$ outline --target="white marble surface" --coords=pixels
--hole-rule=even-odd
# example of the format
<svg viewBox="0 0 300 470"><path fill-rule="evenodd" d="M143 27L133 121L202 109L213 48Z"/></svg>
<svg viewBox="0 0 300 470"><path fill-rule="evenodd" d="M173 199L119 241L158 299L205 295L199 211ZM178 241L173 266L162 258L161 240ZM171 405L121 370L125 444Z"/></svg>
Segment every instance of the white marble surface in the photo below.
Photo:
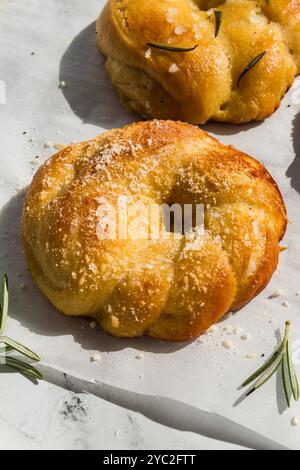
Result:
<svg viewBox="0 0 300 470"><path fill-rule="evenodd" d="M233 397L238 398L236 387L257 364L245 360L245 354L253 349L260 353L271 351L276 341L274 331L283 326L287 311L281 305L281 299L274 301L267 316L262 319L268 295L288 280L286 292L291 303L290 313L296 318L300 303L294 294L299 291L298 278L299 246L295 234L300 227L299 212L299 160L294 156L299 150L299 141L296 137L299 120L298 108L290 106L291 93L277 113L263 124L232 128L219 125L208 125L206 129L215 133L224 143L232 143L263 161L281 185L293 224L285 242L292 248L284 256L280 268L268 290L232 321L237 324L251 314L252 322L246 322L248 330L258 341L240 344L237 354L227 355L217 344L221 338L206 337L206 345L196 344L160 347L149 340L137 343L113 341L98 331L85 331L86 325L59 316L45 301L30 282L21 252L18 239L21 196L14 197L17 191L28 184L40 161L53 152L53 148L45 149L44 142L65 143L91 138L103 130L120 126L137 118L123 111L103 71L103 59L96 50L94 39L94 22L104 0L54 0L47 2L40 0L3 0L0 5L0 77L6 84L7 103L0 106L0 167L2 171L0 178L0 264L9 274L13 293L8 330L35 348L44 357L47 348L47 362L72 370L79 368L92 376L89 354L98 349L102 352L103 360L95 373L109 383L145 394L155 384L154 393L169 394L186 402L201 406L203 390L207 389L207 406L219 413L228 411L230 417L257 430L265 427L265 435L273 434L279 443L284 436L293 448L299 445L299 430L291 430L290 419L298 411L282 409L282 397L278 386L276 403L275 383L270 383L261 393L259 399L251 398L239 408L233 408ZM162 419L154 421L102 396L79 396L82 403L78 404L78 396L53 384L43 382L36 386L14 374L0 373L0 448L220 448L236 447L166 426ZM145 361L134 361L135 354L145 347ZM67 401L69 409L76 408L77 418L65 415ZM169 377L162 377L162 385L156 378L161 376L161 370L169 371ZM257 323L263 323L261 334L256 336ZM67 85L63 90L58 87L59 80L65 80ZM204 381L206 367L210 369L209 381ZM72 348L72 355L66 353L66 343ZM139 380L139 374L146 371L145 380ZM24 281L28 284L25 290L20 287ZM178 370L188 375L182 378ZM222 357L222 371L218 368ZM259 402L259 413L253 413L257 408Z"/></svg>
<svg viewBox="0 0 300 470"><path fill-rule="evenodd" d="M0 373L0 450L9 449L63 449L78 450L82 449L105 450L128 449L132 450L145 449L181 449L185 450L202 449L216 449L233 450L242 449L239 446L228 444L187 432L181 432L168 427L159 425L139 414L109 403L94 396L83 393L78 394L42 381L37 386L17 374Z"/></svg>

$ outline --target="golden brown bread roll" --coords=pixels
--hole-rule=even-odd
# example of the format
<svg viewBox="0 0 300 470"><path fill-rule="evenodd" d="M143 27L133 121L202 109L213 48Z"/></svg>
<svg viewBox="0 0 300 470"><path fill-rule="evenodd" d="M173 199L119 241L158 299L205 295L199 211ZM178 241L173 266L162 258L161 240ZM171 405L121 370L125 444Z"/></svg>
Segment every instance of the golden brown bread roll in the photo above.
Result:
<svg viewBox="0 0 300 470"><path fill-rule="evenodd" d="M165 121L149 121L106 132L90 142L71 145L49 159L37 172L25 199L22 226L22 234L26 258L34 281L55 306L64 314L94 317L107 332L118 337L131 337L146 334L165 340L186 340L201 334L228 311L245 305L266 286L276 268L279 254L279 243L286 230L286 215L284 203L274 180L259 162L231 147L226 147L197 127L179 122ZM184 204L205 205L205 232L192 238L188 232L180 236L164 225L160 226L163 234L168 234L169 238L147 236L140 239L121 237L105 239L99 236L99 225L105 230L115 222L104 212L98 212L104 203L113 208L119 204L120 196L127 199L129 208L138 203L159 208L159 224L164 218L162 205ZM132 214L128 216L134 232L140 228L133 224L137 216Z"/></svg>
<svg viewBox="0 0 300 470"><path fill-rule="evenodd" d="M202 124L209 120L238 123L261 120L269 116L277 109L284 94L293 83L296 75L300 72L300 0L225 0L109 0L97 23L97 45L107 58L106 69L124 106L146 117L165 119L178 119L195 124ZM187 48L199 45L196 49L187 53L166 51L149 47L148 43ZM219 17L216 22L215 11L221 12ZM252 62L248 73L242 74Z"/></svg>

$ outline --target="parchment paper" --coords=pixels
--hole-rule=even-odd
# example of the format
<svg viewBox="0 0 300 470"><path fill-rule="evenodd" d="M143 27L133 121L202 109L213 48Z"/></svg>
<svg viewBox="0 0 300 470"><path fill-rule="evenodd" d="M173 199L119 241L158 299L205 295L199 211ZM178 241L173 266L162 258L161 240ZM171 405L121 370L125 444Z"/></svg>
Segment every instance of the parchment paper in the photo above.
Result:
<svg viewBox="0 0 300 470"><path fill-rule="evenodd" d="M294 341L300 340L299 297L300 227L299 207L300 201L300 133L299 80L285 98L278 112L264 122L245 126L209 125L204 127L223 142L232 144L263 162L279 184L287 205L290 223L284 243L289 249L282 254L279 267L269 287L243 310L219 324L216 330L191 343L165 343L146 338L134 340L117 340L106 335L98 328L93 331L85 321L61 316L38 291L32 283L23 258L19 236L21 207L25 189L41 161L54 152L54 148L45 148L45 142L64 143L88 139L106 130L139 119L121 108L103 69L104 61L95 48L94 22L105 1L57 0L50 2L38 0L3 0L0 4L0 79L6 85L6 104L0 104L0 267L9 275L11 299L7 334L29 345L42 356L46 379L65 386L90 392L129 407L134 403L137 410L167 425L258 448L277 448L283 446L300 450L300 427L291 427L291 417L300 414L299 404L294 404L289 411L285 407L280 376L272 380L256 393L244 400L239 386L267 357L278 343L287 319L292 320L292 341L294 349L300 346ZM90 357L96 350L101 352L101 361L91 364ZM221 344L229 338L236 346L228 351ZM267 297L280 288L283 294L272 301ZM241 333L232 335L232 329L240 327ZM60 79L66 82L66 88L59 88ZM241 340L241 334L249 334L248 340ZM258 356L251 359L245 357L254 353ZM288 300L289 308L281 305ZM295 366L300 374L300 365Z"/></svg>

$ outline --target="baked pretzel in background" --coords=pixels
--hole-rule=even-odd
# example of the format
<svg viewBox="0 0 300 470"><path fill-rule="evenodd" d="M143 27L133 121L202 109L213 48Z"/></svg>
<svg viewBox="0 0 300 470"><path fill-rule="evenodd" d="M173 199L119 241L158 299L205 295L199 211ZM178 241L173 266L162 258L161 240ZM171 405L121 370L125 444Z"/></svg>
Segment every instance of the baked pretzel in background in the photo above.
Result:
<svg viewBox="0 0 300 470"><path fill-rule="evenodd" d="M282 98L293 82L300 69L300 0L222 0L109 0L102 12L97 23L97 44L101 52L107 57L106 68L112 83L125 107L147 118L170 119L186 121L195 124L202 124L211 120L238 124L261 120L271 115L279 106ZM173 51L165 48L177 48L190 50Z"/></svg>

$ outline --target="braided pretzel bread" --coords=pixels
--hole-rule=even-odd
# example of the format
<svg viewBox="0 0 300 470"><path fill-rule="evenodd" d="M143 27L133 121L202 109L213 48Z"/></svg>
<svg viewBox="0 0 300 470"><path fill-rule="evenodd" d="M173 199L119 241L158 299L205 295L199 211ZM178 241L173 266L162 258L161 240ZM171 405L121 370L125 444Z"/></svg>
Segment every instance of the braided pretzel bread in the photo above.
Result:
<svg viewBox="0 0 300 470"><path fill-rule="evenodd" d="M278 107L282 98L300 71L300 0L160 0L109 0L97 23L97 45L107 58L106 68L112 82L124 106L145 117L181 120L196 124L203 124L209 120L236 123L243 123L263 119L271 115ZM199 47L189 52L173 52L150 47L149 44L187 48ZM215 16L216 10L220 16L218 22Z"/></svg>
<svg viewBox="0 0 300 470"><path fill-rule="evenodd" d="M236 309L247 303L265 287L276 268L280 249L278 245L286 230L286 216L285 207L276 184L262 164L231 147L226 147L198 128L184 123L168 121L149 121L131 125L122 129L109 131L89 142L69 146L48 160L38 171L25 198L22 226L23 243L30 271L36 283L55 306L65 314L94 317L108 333L121 337L141 336L145 333L157 338L171 340L186 340L199 335L216 322L230 309ZM167 239L99 239L97 229L99 222L98 205L104 200L114 207L121 195L127 197L131 204L142 201L146 206L179 203L203 204L205 208L205 234L200 245L191 248L189 239L185 234L177 239L174 235Z"/></svg>

